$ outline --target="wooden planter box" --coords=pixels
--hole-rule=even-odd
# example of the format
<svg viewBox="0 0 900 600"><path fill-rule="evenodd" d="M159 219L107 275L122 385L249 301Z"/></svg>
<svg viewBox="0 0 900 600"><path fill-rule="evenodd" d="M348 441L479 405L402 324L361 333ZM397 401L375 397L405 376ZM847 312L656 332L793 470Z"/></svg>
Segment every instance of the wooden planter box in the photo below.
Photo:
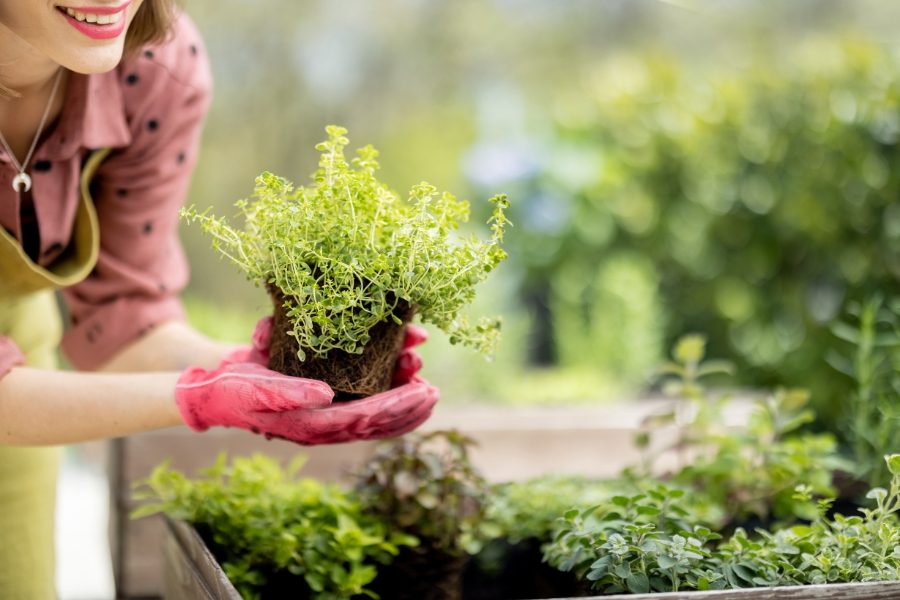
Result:
<svg viewBox="0 0 900 600"><path fill-rule="evenodd" d="M586 407L517 408L505 406L469 407L447 407L440 405L423 430L458 428L475 439L478 445L472 452L473 463L492 481L521 480L548 474L609 478L638 461L641 454L632 446L633 437L646 416L664 409L669 401L658 399L646 399L627 404ZM375 445L367 442L306 448L278 440L269 441L241 430L217 428L200 435L180 427L116 439L109 448L108 467L110 494L110 545L118 598L139 599L158 598L162 592L164 522L158 517L133 520L128 516L137 506L132 497L132 487L135 482L148 476L154 467L168 459L172 466L191 475L212 464L222 450L233 455L246 455L259 452L284 460L302 454L309 458L302 475L326 481L342 481L372 453ZM729 412L728 423L736 427L746 422L748 405L737 401ZM665 469L686 457L664 456L658 464ZM666 443L667 433L655 438L655 443Z"/></svg>
<svg viewBox="0 0 900 600"><path fill-rule="evenodd" d="M187 524L166 518L164 585L164 600L241 600L240 595L227 579L224 573L194 528ZM876 583L862 583L760 588L703 592L593 596L592 600L761 600L782 599L805 600L840 599L855 600L887 600L900 598L900 582L880 582Z"/></svg>

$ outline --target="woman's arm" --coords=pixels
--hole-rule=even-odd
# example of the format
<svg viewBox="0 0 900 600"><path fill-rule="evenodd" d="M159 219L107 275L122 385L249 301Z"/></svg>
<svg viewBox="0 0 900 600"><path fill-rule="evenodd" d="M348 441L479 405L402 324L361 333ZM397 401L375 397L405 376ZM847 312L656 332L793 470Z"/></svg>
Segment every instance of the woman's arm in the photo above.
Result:
<svg viewBox="0 0 900 600"><path fill-rule="evenodd" d="M179 374L162 372L139 374L93 374L42 370L26 367L16 367L0 379L0 445L43 445L66 444L127 435L133 433L179 425L183 422L174 399L174 391Z"/></svg>
<svg viewBox="0 0 900 600"><path fill-rule="evenodd" d="M185 323L177 321L169 321L153 329L147 334L128 345L100 367L100 371L113 373L182 370L190 366L198 366L210 369L214 368L226 354L236 349L235 345L213 340L200 333Z"/></svg>

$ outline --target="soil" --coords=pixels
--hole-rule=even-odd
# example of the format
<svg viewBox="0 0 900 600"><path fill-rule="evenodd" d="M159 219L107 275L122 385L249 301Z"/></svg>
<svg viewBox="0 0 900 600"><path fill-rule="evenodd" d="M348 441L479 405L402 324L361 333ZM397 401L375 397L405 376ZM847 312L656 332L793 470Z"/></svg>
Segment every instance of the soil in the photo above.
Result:
<svg viewBox="0 0 900 600"><path fill-rule="evenodd" d="M389 566L379 567L378 575L369 587L383 599L400 600L462 600L462 574L468 557L451 555L439 549L425 545L412 548L404 547Z"/></svg>
<svg viewBox="0 0 900 600"><path fill-rule="evenodd" d="M463 576L463 587L462 596L464 600L515 600L541 598L565 598L589 596L594 595L586 583L578 580L574 574L559 571L542 561L541 540L530 538L512 545L507 540L493 540L467 564Z"/></svg>
<svg viewBox="0 0 900 600"><path fill-rule="evenodd" d="M278 290L270 288L269 293L272 298L274 319L268 368L287 375L325 381L335 392L337 401L346 401L366 397L390 389L396 362L404 341L404 327L412 318L414 311L404 300L399 300L395 314L404 324L399 325L391 319L378 323L370 332L370 340L361 354L352 354L339 350L332 350L323 358L317 358L306 352L306 360L301 361L298 356L299 347L296 339L287 333L291 328L284 306L284 297Z"/></svg>

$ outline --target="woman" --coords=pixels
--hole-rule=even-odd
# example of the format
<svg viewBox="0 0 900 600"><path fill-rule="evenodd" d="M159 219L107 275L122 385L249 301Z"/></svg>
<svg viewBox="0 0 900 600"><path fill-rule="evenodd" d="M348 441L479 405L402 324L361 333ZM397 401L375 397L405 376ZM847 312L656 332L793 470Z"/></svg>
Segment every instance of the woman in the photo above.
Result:
<svg viewBox="0 0 900 600"><path fill-rule="evenodd" d="M57 462L56 445L117 436L185 423L199 432L216 425L234 426L308 445L397 435L415 428L429 416L438 392L416 376L420 362L410 347L424 340L418 330L408 332L393 391L355 402L331 406L332 391L325 383L280 375L264 368L269 320L258 324L253 346L234 348L206 338L185 324L177 295L188 279L185 261L177 239L178 209L184 199L211 90L211 79L201 40L187 17L175 15L173 0L32 0L0 3L0 249L0 598L8 600L53 598L53 501ZM65 356L83 373L51 371L59 341ZM61 289L70 320L64 334L54 299L54 289Z"/></svg>

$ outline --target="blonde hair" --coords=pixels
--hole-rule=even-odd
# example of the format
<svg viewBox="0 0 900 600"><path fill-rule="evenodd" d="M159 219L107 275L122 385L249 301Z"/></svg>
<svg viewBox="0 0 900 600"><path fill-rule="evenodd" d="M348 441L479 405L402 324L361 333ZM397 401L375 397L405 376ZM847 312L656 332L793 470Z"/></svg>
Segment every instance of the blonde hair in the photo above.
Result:
<svg viewBox="0 0 900 600"><path fill-rule="evenodd" d="M176 14L176 7L178 0L144 0L133 19L126 34L124 54L128 55L138 51L147 44L165 41L169 33ZM20 97L19 93L0 82L0 98L7 99Z"/></svg>
<svg viewBox="0 0 900 600"><path fill-rule="evenodd" d="M164 41L169 32L175 16L176 0L144 0L142 4L129 27L125 42L125 53L129 54L137 51L147 44Z"/></svg>

